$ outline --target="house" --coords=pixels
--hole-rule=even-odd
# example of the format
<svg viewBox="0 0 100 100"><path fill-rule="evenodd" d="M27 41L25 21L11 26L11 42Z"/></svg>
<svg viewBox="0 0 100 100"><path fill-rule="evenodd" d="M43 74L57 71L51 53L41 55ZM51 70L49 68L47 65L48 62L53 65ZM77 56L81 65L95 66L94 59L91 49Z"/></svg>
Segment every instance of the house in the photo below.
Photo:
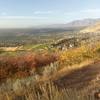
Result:
<svg viewBox="0 0 100 100"><path fill-rule="evenodd" d="M69 38L61 39L56 42L51 44L53 48L54 47L57 48L61 50L64 50L77 47L81 45L82 42L87 40L87 38L82 38L73 37Z"/></svg>

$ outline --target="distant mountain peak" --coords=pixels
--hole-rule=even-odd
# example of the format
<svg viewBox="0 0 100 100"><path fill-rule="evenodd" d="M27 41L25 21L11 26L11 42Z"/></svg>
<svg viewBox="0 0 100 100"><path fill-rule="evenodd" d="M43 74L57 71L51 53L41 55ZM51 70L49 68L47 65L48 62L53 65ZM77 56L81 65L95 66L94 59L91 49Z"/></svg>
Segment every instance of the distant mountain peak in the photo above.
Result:
<svg viewBox="0 0 100 100"><path fill-rule="evenodd" d="M66 24L67 26L72 27L87 26L94 25L96 22L100 21L100 18L95 19L91 19L87 18L89 19L76 20Z"/></svg>
<svg viewBox="0 0 100 100"><path fill-rule="evenodd" d="M44 26L44 27L51 28L68 28L71 27L69 28L76 27L86 27L92 25L93 25L97 22L100 21L100 18L93 19L91 18L86 18L88 19L84 19L76 20L72 21L65 24L56 24Z"/></svg>

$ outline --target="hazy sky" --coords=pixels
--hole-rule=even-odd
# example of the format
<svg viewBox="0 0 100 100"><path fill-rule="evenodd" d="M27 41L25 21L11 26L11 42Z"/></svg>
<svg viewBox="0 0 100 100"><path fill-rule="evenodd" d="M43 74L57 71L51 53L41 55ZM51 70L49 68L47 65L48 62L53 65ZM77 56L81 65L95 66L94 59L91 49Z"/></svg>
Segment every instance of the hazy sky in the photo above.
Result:
<svg viewBox="0 0 100 100"><path fill-rule="evenodd" d="M100 16L100 0L0 0L0 28L3 27L30 27L36 25L54 24L61 23L66 23L76 19L91 18L99 18Z"/></svg>

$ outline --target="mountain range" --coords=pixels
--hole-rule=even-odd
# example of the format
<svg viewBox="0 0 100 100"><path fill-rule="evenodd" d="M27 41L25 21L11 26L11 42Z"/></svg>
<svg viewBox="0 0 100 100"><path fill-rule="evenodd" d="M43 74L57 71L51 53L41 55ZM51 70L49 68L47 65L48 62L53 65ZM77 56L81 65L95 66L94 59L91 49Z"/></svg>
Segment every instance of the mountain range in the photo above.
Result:
<svg viewBox="0 0 100 100"><path fill-rule="evenodd" d="M40 26L36 27L34 27L23 29L25 28L21 29L0 29L0 36L18 36L23 35L38 34L43 34L46 33L44 34L49 33L51 34L52 32L53 34L63 32L68 32L66 33L75 31L80 32L78 31L83 30L87 28L88 27L92 26L98 22L100 21L100 18L96 18L98 19L87 19L77 20L64 24L56 24L50 25L39 27Z"/></svg>
<svg viewBox="0 0 100 100"><path fill-rule="evenodd" d="M99 21L100 21L100 18L95 18L97 19L86 19L76 20L69 22L65 24L56 24L45 26L42 27L55 28L65 28L78 27L86 27L92 25L93 25Z"/></svg>

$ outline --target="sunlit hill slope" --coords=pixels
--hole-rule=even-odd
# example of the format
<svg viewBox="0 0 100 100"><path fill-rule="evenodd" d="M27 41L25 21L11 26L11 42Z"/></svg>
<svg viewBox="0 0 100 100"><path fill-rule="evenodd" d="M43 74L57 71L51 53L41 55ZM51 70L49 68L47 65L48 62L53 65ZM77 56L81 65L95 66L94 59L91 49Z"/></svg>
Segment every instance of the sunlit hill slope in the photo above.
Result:
<svg viewBox="0 0 100 100"><path fill-rule="evenodd" d="M80 33L99 33L100 31L100 22L99 22L94 25L88 27L80 31Z"/></svg>

